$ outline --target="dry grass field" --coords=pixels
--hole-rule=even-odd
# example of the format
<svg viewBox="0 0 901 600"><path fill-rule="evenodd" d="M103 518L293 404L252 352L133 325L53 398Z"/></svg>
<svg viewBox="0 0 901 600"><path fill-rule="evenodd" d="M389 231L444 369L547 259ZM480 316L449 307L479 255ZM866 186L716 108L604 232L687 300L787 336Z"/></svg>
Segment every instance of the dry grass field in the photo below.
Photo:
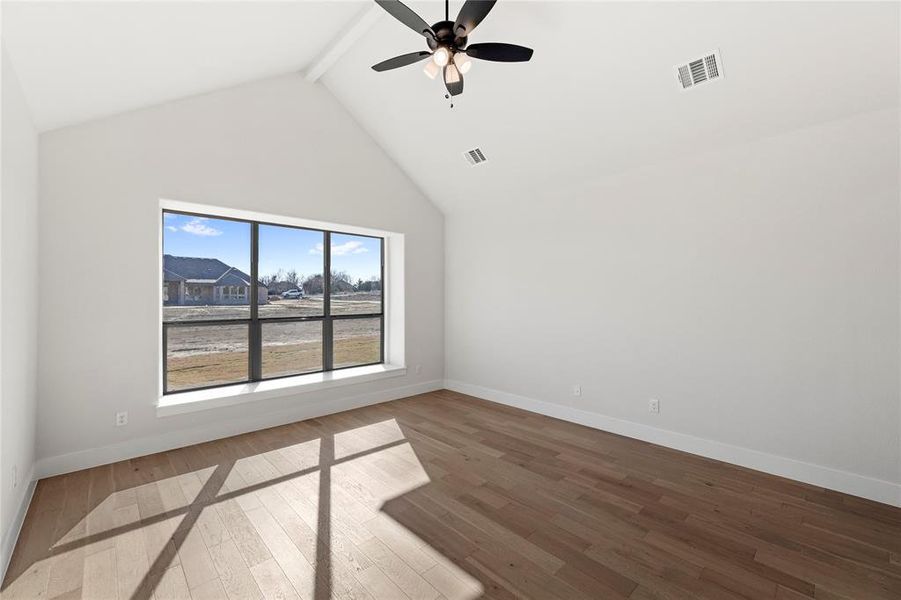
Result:
<svg viewBox="0 0 901 600"><path fill-rule="evenodd" d="M168 392L245 381L248 376L247 325L226 325L222 326L194 326L170 328L168 336L167 370ZM314 372L322 369L321 323L317 322L263 324L262 375L267 378ZM334 364L336 368L378 362L380 358L380 324L378 319L354 319L335 322L334 337Z"/></svg>

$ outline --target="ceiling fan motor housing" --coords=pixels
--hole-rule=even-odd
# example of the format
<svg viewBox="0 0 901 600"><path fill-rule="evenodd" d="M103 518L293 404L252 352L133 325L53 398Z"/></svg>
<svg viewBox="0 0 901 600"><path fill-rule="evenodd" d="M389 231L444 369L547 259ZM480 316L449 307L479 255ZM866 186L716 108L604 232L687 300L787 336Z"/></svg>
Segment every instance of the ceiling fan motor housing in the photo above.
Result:
<svg viewBox="0 0 901 600"><path fill-rule="evenodd" d="M403 54L383 61L372 66L373 71L380 72L407 66L433 57L433 63L427 67L426 74L433 78L438 74L436 67L443 67L444 84L451 97L463 93L463 73L467 71L470 58L498 62L525 62L531 59L533 49L513 44L491 42L468 45L468 37L488 14L497 0L466 0L454 21L449 20L449 1L445 1L445 20L436 23L430 27L422 18L399 0L375 0L375 2L401 23L425 38L429 50ZM465 55L463 61L459 61L461 53Z"/></svg>
<svg viewBox="0 0 901 600"><path fill-rule="evenodd" d="M457 37L454 33L454 27L455 23L451 21L440 21L431 26L435 36L434 40L429 36L426 37L428 46L432 51L436 50L439 46L443 46L452 51L464 50L468 40L468 36Z"/></svg>

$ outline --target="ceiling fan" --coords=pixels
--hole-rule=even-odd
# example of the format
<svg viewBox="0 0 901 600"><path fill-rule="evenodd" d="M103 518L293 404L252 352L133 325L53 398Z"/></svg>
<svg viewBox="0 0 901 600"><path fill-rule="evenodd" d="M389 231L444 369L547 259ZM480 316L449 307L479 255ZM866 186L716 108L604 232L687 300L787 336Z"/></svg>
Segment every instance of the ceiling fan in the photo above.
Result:
<svg viewBox="0 0 901 600"><path fill-rule="evenodd" d="M524 62L530 60L534 50L519 45L491 42L468 45L468 37L477 26L490 12L497 0L466 0L454 22L449 20L449 0L445 0L445 19L430 26L419 16L399 0L375 0L377 4L402 23L424 37L429 51L414 52L394 57L372 66L373 70L380 72L413 64L430 57L424 71L433 80L443 68L443 79L448 92L452 97L461 94L464 86L463 76L471 67L471 58L500 62Z"/></svg>

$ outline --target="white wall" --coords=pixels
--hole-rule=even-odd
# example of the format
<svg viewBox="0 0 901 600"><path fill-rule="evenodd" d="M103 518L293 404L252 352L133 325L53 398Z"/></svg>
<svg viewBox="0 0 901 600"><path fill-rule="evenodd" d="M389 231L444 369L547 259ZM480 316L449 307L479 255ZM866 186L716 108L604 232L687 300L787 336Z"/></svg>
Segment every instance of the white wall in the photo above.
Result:
<svg viewBox="0 0 901 600"><path fill-rule="evenodd" d="M446 220L447 378L459 389L761 468L901 504L899 456L899 119L897 109L859 115L755 142L602 178L587 172L577 180L560 180L553 194L499 198L498 202L454 212ZM648 414L648 399L660 399L661 414ZM582 385L582 397L571 395L572 384Z"/></svg>
<svg viewBox="0 0 901 600"><path fill-rule="evenodd" d="M310 84L297 74L261 81L41 135L40 269L44 292L40 298L38 456L41 474L121 456L292 420L362 402L402 396L440 385L444 366L443 217L353 121L324 88ZM172 417L157 418L159 301L158 246L160 197L399 232L406 236L406 356L410 371L405 377ZM114 427L114 413L128 410L129 425Z"/></svg>
<svg viewBox="0 0 901 600"><path fill-rule="evenodd" d="M38 309L38 244L37 240L38 166L38 138L15 73L3 48L2 53L2 146L2 189L0 193L0 321L0 352L2 367L0 373L0 477L0 572L5 570L23 514L24 505L31 490L31 478L35 452L35 419L37 400L35 388ZM18 470L18 482L14 488L13 468Z"/></svg>

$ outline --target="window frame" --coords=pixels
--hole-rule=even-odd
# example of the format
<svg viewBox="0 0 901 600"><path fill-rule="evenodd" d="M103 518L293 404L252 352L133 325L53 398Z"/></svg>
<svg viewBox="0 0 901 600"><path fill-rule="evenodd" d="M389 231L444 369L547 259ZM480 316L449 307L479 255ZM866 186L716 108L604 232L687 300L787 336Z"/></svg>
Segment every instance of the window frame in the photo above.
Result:
<svg viewBox="0 0 901 600"><path fill-rule="evenodd" d="M250 314L248 318L205 319L179 321L166 321L165 312L161 310L162 348L162 396L288 378L369 366L385 364L385 346L386 326L385 305L386 285L385 278L386 250L385 237L330 229L324 229L267 221L224 216L162 207L161 212L161 230L165 236L165 214L233 221L250 225L250 252L251 266L249 294L249 304ZM322 315L315 316L259 317L259 229L260 225L319 232L323 235L323 304ZM175 327L209 327L246 324L248 331L248 376L244 380L227 383L170 390L168 386L168 329ZM380 260L380 300L378 313L331 315L331 234L345 235L379 240ZM266 322L283 323L317 321L322 322L322 370L267 377L262 376L262 325ZM380 326L379 347L379 361L334 368L334 349L333 324L335 320L347 320L378 317ZM165 252L164 243L161 248L161 259ZM160 281L165 284L161 268Z"/></svg>

